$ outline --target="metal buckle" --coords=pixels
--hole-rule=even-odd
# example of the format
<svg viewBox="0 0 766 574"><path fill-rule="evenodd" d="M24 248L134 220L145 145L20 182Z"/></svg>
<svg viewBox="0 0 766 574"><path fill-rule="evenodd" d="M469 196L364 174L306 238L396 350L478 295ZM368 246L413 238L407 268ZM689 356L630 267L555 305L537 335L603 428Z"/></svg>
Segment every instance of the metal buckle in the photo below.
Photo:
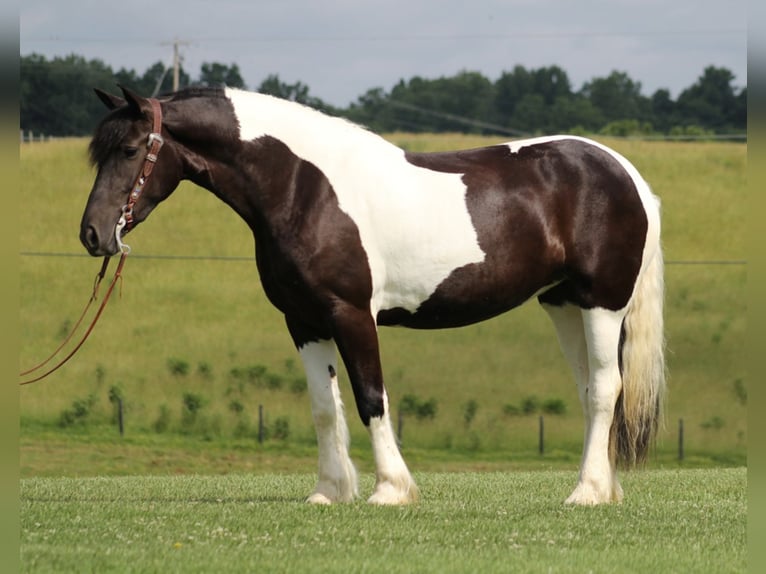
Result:
<svg viewBox="0 0 766 574"><path fill-rule="evenodd" d="M156 140L159 143L160 147L164 144L164 140L160 134L155 132L153 132L149 134L148 138L147 147L151 147Z"/></svg>

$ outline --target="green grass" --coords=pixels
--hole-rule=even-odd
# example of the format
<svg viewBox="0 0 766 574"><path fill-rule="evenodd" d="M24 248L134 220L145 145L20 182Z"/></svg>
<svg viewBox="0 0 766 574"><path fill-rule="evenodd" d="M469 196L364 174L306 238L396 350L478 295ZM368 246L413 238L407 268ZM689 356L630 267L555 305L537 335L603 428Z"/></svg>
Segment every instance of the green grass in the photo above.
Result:
<svg viewBox="0 0 766 574"><path fill-rule="evenodd" d="M248 229L229 208L200 188L186 183L127 239L134 251L126 263L122 285L88 343L66 367L47 380L21 389L22 466L31 472L56 473L44 467L34 445L52 432L91 436L94 443L114 415L109 390L119 386L125 398L127 437L151 437L162 418L167 431L156 440L255 440L258 405L264 405L270 426L279 418L289 423L288 448L309 448L315 443L306 394L290 390L290 381L300 374L296 354L280 316L264 298L253 261L146 259L144 255L252 257L253 243ZM743 265L680 265L672 261L742 260L745 252L744 201L746 145L725 143L671 143L606 140L637 164L663 202L663 232L666 255L668 364L670 373L667 424L659 439L657 458L673 459L678 418L685 421L687 452L728 464L744 464L747 444L745 355L746 269ZM404 419L404 446L487 460L501 452L524 458L537 449L537 416L507 416L505 405L520 405L527 397L564 402L566 414L546 417L546 437L549 451L565 453L576 460L581 446L582 418L574 385L547 317L533 302L494 320L463 329L427 332L381 329L382 356L389 395L395 407L405 394L438 399L435 419ZM77 238L79 221L94 174L87 165L85 139L21 146L20 248L24 252L84 253ZM45 257L24 255L20 261L21 366L33 364L53 349L84 304L100 262L86 257ZM390 139L411 149L444 149L482 145L496 140L471 136L413 136L395 133ZM237 379L232 373L256 366L284 379L283 388L275 390ZM367 435L356 414L345 372L340 372L354 446L367 444ZM88 416L73 427L57 428L62 413L94 397ZM193 392L205 401L193 426L183 425L182 396ZM474 400L478 408L470 425L463 424L464 406ZM169 360L188 363L188 374L171 373ZM238 415L231 410L234 401L243 407Z"/></svg>
<svg viewBox="0 0 766 574"><path fill-rule="evenodd" d="M313 485L313 476L304 474L97 478L38 478L22 480L21 566L23 572L289 572L658 572L744 572L746 567L746 474L744 469L690 471L649 471L631 475L623 481L628 494L625 503L594 508L571 508L561 504L577 475L573 472L468 473L416 473L425 499L415 506L400 508L374 508L362 502L326 507L308 506L301 501ZM363 493L372 489L371 479L362 480Z"/></svg>

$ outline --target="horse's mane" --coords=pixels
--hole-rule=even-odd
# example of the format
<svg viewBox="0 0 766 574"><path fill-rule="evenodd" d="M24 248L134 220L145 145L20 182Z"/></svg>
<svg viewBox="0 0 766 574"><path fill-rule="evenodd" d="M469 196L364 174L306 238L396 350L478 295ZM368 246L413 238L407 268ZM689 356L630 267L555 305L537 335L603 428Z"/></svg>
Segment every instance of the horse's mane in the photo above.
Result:
<svg viewBox="0 0 766 574"><path fill-rule="evenodd" d="M133 120L131 111L126 107L121 107L112 111L103 118L95 128L89 147L89 156L91 164L95 166L103 164L107 159L115 147L119 146L129 132Z"/></svg>

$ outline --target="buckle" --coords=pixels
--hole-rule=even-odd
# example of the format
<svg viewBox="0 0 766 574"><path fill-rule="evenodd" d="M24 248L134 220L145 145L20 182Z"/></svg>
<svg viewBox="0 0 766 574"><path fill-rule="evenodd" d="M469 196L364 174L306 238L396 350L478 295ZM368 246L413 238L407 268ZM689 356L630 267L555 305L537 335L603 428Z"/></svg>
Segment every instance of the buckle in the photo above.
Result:
<svg viewBox="0 0 766 574"><path fill-rule="evenodd" d="M155 132L153 132L149 134L148 138L147 147L151 147L155 141L158 142L160 147L164 144L164 140L160 134Z"/></svg>

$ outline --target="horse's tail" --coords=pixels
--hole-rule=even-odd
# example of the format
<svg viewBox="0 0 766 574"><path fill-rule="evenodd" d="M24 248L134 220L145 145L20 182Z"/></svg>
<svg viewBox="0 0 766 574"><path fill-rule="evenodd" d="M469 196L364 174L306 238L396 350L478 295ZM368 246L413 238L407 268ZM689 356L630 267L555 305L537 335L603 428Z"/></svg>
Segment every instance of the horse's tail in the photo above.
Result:
<svg viewBox="0 0 766 574"><path fill-rule="evenodd" d="M662 420L663 397L665 392L665 342L663 322L664 276L663 258L658 233L655 238L647 237L647 242L656 242L656 249L644 267L639 276L622 325L621 356L622 389L616 405L610 440L611 458L624 467L632 467L644 463Z"/></svg>

